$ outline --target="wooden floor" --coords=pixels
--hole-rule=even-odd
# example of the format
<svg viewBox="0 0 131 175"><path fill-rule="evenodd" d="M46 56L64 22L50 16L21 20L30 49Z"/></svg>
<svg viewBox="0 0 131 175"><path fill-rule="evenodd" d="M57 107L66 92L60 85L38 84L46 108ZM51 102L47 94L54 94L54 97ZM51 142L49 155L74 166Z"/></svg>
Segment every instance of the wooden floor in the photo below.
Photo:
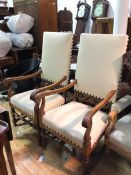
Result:
<svg viewBox="0 0 131 175"><path fill-rule="evenodd" d="M87 175L86 172L86 168L84 168L78 160L72 157L67 153L62 150L58 145L53 143L49 144L48 149L44 152L41 147L37 144L36 134L34 130L30 127L26 125L27 126L13 127L14 140L11 143L14 158L17 174L18 175L84 175L82 174ZM116 153L107 151L98 165L93 171L90 175L131 175L131 165L125 160L118 155ZM0 101L0 105L9 109L6 101ZM9 175L11 174L8 166Z"/></svg>

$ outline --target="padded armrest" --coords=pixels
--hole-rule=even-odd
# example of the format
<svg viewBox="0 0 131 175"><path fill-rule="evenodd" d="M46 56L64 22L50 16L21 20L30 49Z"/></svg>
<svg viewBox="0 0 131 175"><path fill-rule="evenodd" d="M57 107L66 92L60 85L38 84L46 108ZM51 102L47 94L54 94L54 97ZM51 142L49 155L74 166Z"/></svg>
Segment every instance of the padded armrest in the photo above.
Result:
<svg viewBox="0 0 131 175"><path fill-rule="evenodd" d="M130 105L131 105L131 96L129 95L127 95L123 97L112 105L111 110L112 111L117 111L117 113L119 113L124 110L124 109Z"/></svg>

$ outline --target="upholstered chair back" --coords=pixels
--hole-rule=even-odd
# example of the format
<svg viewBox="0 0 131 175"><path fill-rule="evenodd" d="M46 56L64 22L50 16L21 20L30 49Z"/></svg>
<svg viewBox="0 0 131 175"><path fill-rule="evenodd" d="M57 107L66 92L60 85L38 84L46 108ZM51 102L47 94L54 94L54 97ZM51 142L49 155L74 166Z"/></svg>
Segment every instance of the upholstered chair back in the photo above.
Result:
<svg viewBox="0 0 131 175"><path fill-rule="evenodd" d="M118 90L119 83L122 69L122 57L126 50L128 38L126 35L122 35L102 34L85 34L85 33L81 35L80 42L80 46L77 60L76 75L77 83L75 86L75 90L79 91L80 92L88 94L91 96L103 99L108 93L109 91L113 89ZM113 99L112 97L112 102L116 101L117 92L116 95Z"/></svg>
<svg viewBox="0 0 131 175"><path fill-rule="evenodd" d="M68 83L69 70L70 64L71 53L72 47L72 43L73 35L72 33L60 32L44 32L43 36L43 40L42 57L42 66L41 64L42 72L42 78L47 80L48 81L52 82L56 82L60 80L63 76L67 76L67 80L62 84L64 85Z"/></svg>

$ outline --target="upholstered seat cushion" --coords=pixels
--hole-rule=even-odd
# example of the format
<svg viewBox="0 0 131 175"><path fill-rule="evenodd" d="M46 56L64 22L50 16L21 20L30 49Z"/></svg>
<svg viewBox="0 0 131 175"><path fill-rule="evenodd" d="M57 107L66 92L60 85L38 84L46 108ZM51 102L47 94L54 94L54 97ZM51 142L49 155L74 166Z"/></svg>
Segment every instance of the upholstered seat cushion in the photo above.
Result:
<svg viewBox="0 0 131 175"><path fill-rule="evenodd" d="M131 161L131 113L129 113L129 114L125 116L119 120L118 121L116 125L115 129L110 135L109 140L109 144L110 148L111 148L123 156L124 156L129 160Z"/></svg>
<svg viewBox="0 0 131 175"><path fill-rule="evenodd" d="M82 124L82 120L86 113L88 111L92 108L88 106L77 102L72 102L67 104L66 104L55 109L53 109L47 112L43 117L43 125L49 129L64 137L68 139L74 144L81 148L82 148L83 144L83 140L84 134L86 129L80 124ZM104 130L107 125L108 122L104 122L105 120L105 115L107 118L107 115L103 112L99 111L94 115L93 120L93 124L90 135L91 137L91 147L93 146L99 137L100 137Z"/></svg>
<svg viewBox="0 0 131 175"><path fill-rule="evenodd" d="M25 113L29 114L30 116L34 116L34 108L35 104L34 101L30 100L30 96L33 91L32 89L31 91L27 91L22 93L17 94L13 96L12 96L10 100L12 105L19 110L24 112ZM56 94L48 96L46 96L45 100L46 99L45 107L44 111L45 109L45 112L49 110L59 106L63 104L64 104L65 101L62 95Z"/></svg>

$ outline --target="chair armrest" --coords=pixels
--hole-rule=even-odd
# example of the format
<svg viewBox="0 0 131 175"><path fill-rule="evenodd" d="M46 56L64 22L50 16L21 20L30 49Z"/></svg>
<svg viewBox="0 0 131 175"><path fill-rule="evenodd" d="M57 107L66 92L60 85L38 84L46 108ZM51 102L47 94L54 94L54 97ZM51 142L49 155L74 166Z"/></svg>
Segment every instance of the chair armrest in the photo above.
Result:
<svg viewBox="0 0 131 175"><path fill-rule="evenodd" d="M121 112L130 105L131 105L131 96L129 95L127 95L123 97L116 102L111 106L111 111L117 111L117 113L120 113Z"/></svg>
<svg viewBox="0 0 131 175"><path fill-rule="evenodd" d="M34 101L34 98L36 94L42 92L53 88L59 85L67 79L67 78L65 75L61 80L55 83L48 86L39 88L33 91L30 96L30 99Z"/></svg>
<svg viewBox="0 0 131 175"><path fill-rule="evenodd" d="M33 97L33 100L36 101L40 101L40 99L45 98L43 97L47 96L59 93L67 91L69 89L75 85L77 81L75 79L74 81L67 85L61 88L53 90L49 90L42 92L44 91L36 93Z"/></svg>
<svg viewBox="0 0 131 175"><path fill-rule="evenodd" d="M98 111L109 102L110 99L115 95L116 91L117 90L111 90L105 99L102 100L102 101L89 111L87 113L84 118L82 122L82 126L86 128L93 126L92 125L92 119L96 112Z"/></svg>
<svg viewBox="0 0 131 175"><path fill-rule="evenodd" d="M41 74L42 70L40 70L36 72L35 73L24 76L20 76L7 78L3 80L3 84L6 86L9 86L13 81L17 81L24 80L32 78Z"/></svg>
<svg viewBox="0 0 131 175"><path fill-rule="evenodd" d="M117 119L117 115L118 115L117 111L111 111L109 114L108 119L109 123L105 131L105 137L108 138L108 137L113 130L115 126Z"/></svg>
<svg viewBox="0 0 131 175"><path fill-rule="evenodd" d="M107 128L105 133L106 137L108 137L115 127L115 126L117 119L117 115L121 112L127 107L130 105L131 105L131 96L129 95L127 95L123 97L122 98L112 105L111 110L111 112L109 114L109 124Z"/></svg>

